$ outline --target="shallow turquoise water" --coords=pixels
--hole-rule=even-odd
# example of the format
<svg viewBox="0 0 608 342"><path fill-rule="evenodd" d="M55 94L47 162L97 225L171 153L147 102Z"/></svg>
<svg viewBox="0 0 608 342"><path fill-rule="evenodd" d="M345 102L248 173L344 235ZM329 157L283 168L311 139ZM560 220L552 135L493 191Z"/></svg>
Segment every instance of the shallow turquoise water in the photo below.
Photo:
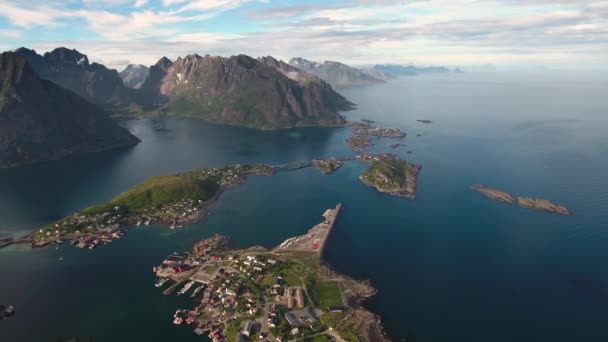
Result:
<svg viewBox="0 0 608 342"><path fill-rule="evenodd" d="M246 184L223 195L208 218L175 233L159 227L137 228L117 242L90 252L66 247L35 250L19 247L0 250L0 301L15 304L19 315L0 324L0 333L11 341L42 341L65 335L86 335L98 341L145 340L201 340L188 329L171 325L172 313L185 299L163 296L153 285L151 267L171 252L187 249L196 241L216 232L231 236L236 248L259 244L271 247L288 237L303 232L318 221L323 210L340 202L346 206L329 244L327 259L340 271L371 280L382 292L367 306L381 314L393 339L411 338L417 341L605 341L608 337L605 325L608 314L608 229L608 185L604 176L608 163L605 135L608 85L601 77L576 74L544 75L464 74L460 75L405 78L388 84L348 90L343 93L360 108L346 114L353 118L369 118L407 131L406 147L391 151L389 139L370 149L396 152L424 166L419 181L419 196L415 201L379 194L359 183L357 178L366 166L353 162L329 177L308 169L266 177L252 177ZM149 176L235 162L281 163L350 153L343 142L350 132L346 129L304 129L270 132L206 124L193 120L163 119L124 122L144 143L130 149L41 164L0 172L0 235L17 235L59 218L82 207L108 199ZM485 199L467 188L476 182L506 189L517 195L546 197L569 207L575 215L566 217L531 211ZM433 125L417 124L415 119L432 119Z"/></svg>

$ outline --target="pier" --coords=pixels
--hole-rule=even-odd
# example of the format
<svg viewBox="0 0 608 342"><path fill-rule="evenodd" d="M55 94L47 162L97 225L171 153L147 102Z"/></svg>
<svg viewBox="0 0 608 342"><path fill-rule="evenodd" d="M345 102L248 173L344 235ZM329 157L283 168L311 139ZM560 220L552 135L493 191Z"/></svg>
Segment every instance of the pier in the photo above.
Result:
<svg viewBox="0 0 608 342"><path fill-rule="evenodd" d="M311 228L306 234L299 236L287 239L274 250L275 252L288 251L303 251L314 252L322 255L326 245L327 240L332 231L335 226L338 216L343 206L339 203L335 208L330 208L325 211L322 216L323 216L325 220Z"/></svg>

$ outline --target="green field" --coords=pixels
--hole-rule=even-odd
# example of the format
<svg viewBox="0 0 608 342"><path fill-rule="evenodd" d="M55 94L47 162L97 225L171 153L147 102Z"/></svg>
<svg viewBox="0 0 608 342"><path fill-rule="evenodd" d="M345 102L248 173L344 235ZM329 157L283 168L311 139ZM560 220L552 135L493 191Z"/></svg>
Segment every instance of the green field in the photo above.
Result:
<svg viewBox="0 0 608 342"><path fill-rule="evenodd" d="M320 281L315 283L314 288L314 292L313 298L315 298L316 304L319 308L325 309L331 306L343 306L343 300L342 293L339 282L335 281Z"/></svg>
<svg viewBox="0 0 608 342"><path fill-rule="evenodd" d="M198 199L205 201L212 197L219 188L218 180L208 177L203 177L195 173L153 177L138 185L132 189L120 195L111 201L111 203L124 206L128 208L132 211L138 211L147 208L154 208L184 199Z"/></svg>
<svg viewBox="0 0 608 342"><path fill-rule="evenodd" d="M319 335L312 337L306 338L305 341L308 342L327 342L331 341L331 338L327 335L323 334L325 335Z"/></svg>

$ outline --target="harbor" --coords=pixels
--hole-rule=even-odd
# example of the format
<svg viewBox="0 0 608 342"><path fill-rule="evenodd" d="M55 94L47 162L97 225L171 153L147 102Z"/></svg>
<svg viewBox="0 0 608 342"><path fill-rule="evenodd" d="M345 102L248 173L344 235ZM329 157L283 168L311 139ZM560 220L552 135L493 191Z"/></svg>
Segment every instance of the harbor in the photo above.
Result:
<svg viewBox="0 0 608 342"><path fill-rule="evenodd" d="M374 294L375 290L364 283L360 283L327 271L320 261L328 239L336 223L343 206L339 203L333 208L326 209L322 215L323 221L309 229L306 234L288 239L272 250L256 247L240 250L230 250L228 237L216 235L199 242L189 252L173 253L152 269L157 277L156 287L162 287L170 283L163 293L167 295L186 296L192 299L193 305L189 308L177 308L172 318L173 324L191 326L196 335L206 334L215 342L257 339L261 341L283 341L330 334L327 324L337 315L344 315L355 322L361 317L358 310L351 310L348 303L360 303L362 299Z"/></svg>

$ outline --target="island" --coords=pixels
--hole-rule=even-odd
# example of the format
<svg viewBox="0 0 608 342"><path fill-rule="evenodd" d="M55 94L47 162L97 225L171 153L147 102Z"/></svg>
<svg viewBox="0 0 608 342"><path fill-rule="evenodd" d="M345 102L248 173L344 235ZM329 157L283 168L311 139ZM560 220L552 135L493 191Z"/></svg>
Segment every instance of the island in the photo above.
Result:
<svg viewBox="0 0 608 342"><path fill-rule="evenodd" d="M517 201L519 206L525 208L541 211L560 214L565 215L571 215L571 212L565 207L554 203L548 200L539 198L522 197L518 197Z"/></svg>
<svg viewBox="0 0 608 342"><path fill-rule="evenodd" d="M372 143L370 138L365 136L352 136L347 139L346 142L353 151L357 152L361 152L363 147L373 146L374 144Z"/></svg>
<svg viewBox="0 0 608 342"><path fill-rule="evenodd" d="M404 146L405 148L406 144L398 143L394 144L391 144L390 147L394 149L399 147Z"/></svg>
<svg viewBox="0 0 608 342"><path fill-rule="evenodd" d="M376 189L377 191L411 199L415 199L417 187L417 176L422 167L396 158L386 158L388 159L375 160L367 170L359 178L363 183Z"/></svg>
<svg viewBox="0 0 608 342"><path fill-rule="evenodd" d="M171 229L180 228L182 224L188 223L198 219L207 213L207 209L222 193L226 189L243 183L249 175L273 175L275 171L272 167L260 164L244 165L238 164L224 167L205 168L189 172L151 178L106 203L87 208L73 215L41 229L22 240L31 239L33 248L69 240L76 247L93 249L99 245L108 243L123 236L131 226L148 225L153 222L169 225Z"/></svg>
<svg viewBox="0 0 608 342"><path fill-rule="evenodd" d="M344 163L341 159L335 158L329 158L331 159L322 160L318 160L316 159L312 161L313 164L321 173L326 174L331 174L341 167L342 167Z"/></svg>
<svg viewBox="0 0 608 342"><path fill-rule="evenodd" d="M522 197L518 197L517 199L509 193L505 191L484 186L480 184L476 184L470 187L473 190L478 192L491 199L511 204L517 203L520 207L530 209L565 215L571 215L571 212L565 207L554 203L548 200L540 198Z"/></svg>
<svg viewBox="0 0 608 342"><path fill-rule="evenodd" d="M420 123L429 124L433 122L434 121L422 119L417 119L419 120L415 120Z"/></svg>
<svg viewBox="0 0 608 342"><path fill-rule="evenodd" d="M480 184L475 184L470 187L471 189L480 193L489 198L494 200L501 201L512 204L515 203L515 198L508 192L492 188L490 188Z"/></svg>
<svg viewBox="0 0 608 342"><path fill-rule="evenodd" d="M161 287L170 282L169 286L162 292L166 295L172 295L177 289L177 296L189 295L191 302L186 309L177 309L172 319L174 324L190 326L197 335L207 334L214 342L256 339L278 341L315 339L324 341L335 340L360 341L388 341L378 316L362 307L362 302L378 293L368 282L355 280L335 272L323 259L327 239L333 230L342 207L339 203L335 208L327 209L323 215L323 221L313 227L305 235L289 238L271 251L259 246L240 250L230 250L228 237L216 235L199 242L188 252L169 255L154 271L158 278L156 286Z"/></svg>

